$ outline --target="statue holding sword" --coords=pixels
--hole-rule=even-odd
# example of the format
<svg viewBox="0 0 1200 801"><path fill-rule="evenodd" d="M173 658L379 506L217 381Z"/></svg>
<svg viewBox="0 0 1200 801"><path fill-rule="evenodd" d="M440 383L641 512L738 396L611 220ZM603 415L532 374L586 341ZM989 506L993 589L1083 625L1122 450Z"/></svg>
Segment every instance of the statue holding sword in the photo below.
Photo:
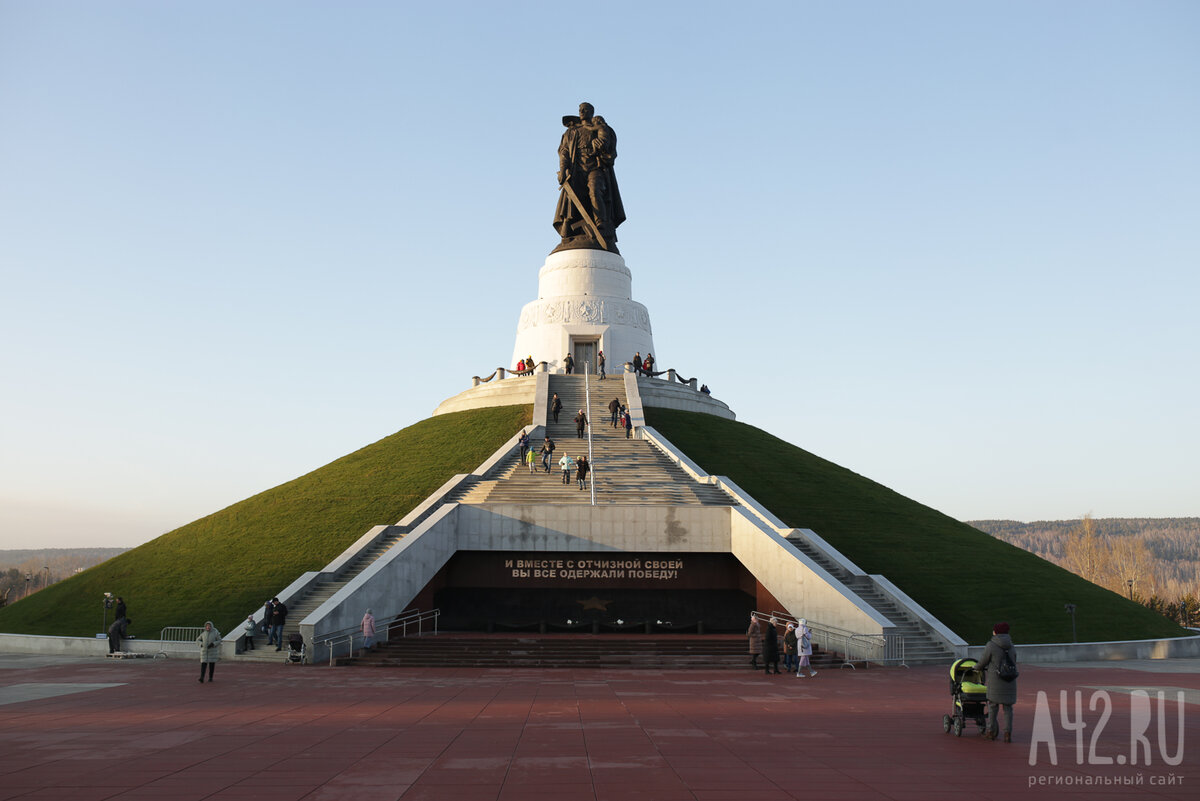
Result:
<svg viewBox="0 0 1200 801"><path fill-rule="evenodd" d="M559 148L559 172L560 194L553 223L563 240L554 250L583 248L607 250L617 254L615 229L626 219L613 168L616 155L616 134L603 118L594 115L594 106L585 102L579 106L579 116L563 116L564 131Z"/></svg>

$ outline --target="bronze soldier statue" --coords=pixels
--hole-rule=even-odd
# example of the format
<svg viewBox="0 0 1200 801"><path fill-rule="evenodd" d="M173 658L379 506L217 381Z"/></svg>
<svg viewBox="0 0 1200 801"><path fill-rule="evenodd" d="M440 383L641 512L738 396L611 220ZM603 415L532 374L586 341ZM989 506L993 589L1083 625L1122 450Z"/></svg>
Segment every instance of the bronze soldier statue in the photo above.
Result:
<svg viewBox="0 0 1200 801"><path fill-rule="evenodd" d="M616 156L616 134L601 116L594 116L594 106L585 102L579 106L579 116L563 116L564 131L559 148L559 172L560 194L553 224L563 240L554 250L583 248L607 250L618 254L615 229L626 219L613 167Z"/></svg>

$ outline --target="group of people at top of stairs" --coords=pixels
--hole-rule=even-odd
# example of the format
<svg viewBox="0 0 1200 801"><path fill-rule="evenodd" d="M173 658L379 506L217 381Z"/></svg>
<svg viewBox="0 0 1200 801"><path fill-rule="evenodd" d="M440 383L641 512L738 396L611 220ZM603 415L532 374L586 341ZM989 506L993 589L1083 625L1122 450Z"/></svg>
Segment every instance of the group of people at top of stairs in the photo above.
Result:
<svg viewBox="0 0 1200 801"><path fill-rule="evenodd" d="M551 471L551 464L556 446L552 438L547 436L544 440L540 450L535 451L527 433L523 432L518 442L520 453L520 463L527 464L530 474L535 473L539 454L541 468L548 475ZM590 463L585 455L581 455L576 459L564 453L557 462L562 472L562 484L571 485L573 473L579 490L585 489L586 478L590 470Z"/></svg>
<svg viewBox="0 0 1200 801"><path fill-rule="evenodd" d="M606 376L606 357L603 350L599 350L597 356L597 371L599 380L605 380ZM565 373L569 375L574 373L575 369L575 361L573 355L569 353L564 356L563 362Z"/></svg>
<svg viewBox="0 0 1200 801"><path fill-rule="evenodd" d="M630 362L635 373L649 377L653 375L653 370L655 363L653 355L649 353L644 359L638 351ZM536 365L531 355L523 359L519 360L514 370L518 374L531 374ZM597 354L596 372L600 381L606 379L606 357L603 350L599 350ZM563 359L563 367L567 375L574 374L576 366L574 356L568 352Z"/></svg>
<svg viewBox="0 0 1200 801"><path fill-rule="evenodd" d="M654 356L650 353L643 359L638 351L631 361L634 373L650 377L656 375L653 371L655 364ZM532 375L535 365L531 355L525 359L519 360L514 372L523 375ZM597 357L598 378L603 381L606 377L606 357L603 350L599 350ZM575 361L573 355L569 353L564 356L563 362L566 374L573 374L575 370ZM705 384L698 390L704 394L711 394L709 387Z"/></svg>
<svg viewBox="0 0 1200 801"><path fill-rule="evenodd" d="M766 675L774 674L779 675L780 636L777 627L780 621L772 615L764 627L756 616L752 613L746 634L749 645L750 667L757 670L759 656L763 656L763 665ZM794 667L796 678L805 678L804 669L809 670L808 677L815 677L816 672L809 663L812 652L811 633L804 618L800 618L797 623L788 622L782 638L782 648L784 655L784 672L791 673Z"/></svg>

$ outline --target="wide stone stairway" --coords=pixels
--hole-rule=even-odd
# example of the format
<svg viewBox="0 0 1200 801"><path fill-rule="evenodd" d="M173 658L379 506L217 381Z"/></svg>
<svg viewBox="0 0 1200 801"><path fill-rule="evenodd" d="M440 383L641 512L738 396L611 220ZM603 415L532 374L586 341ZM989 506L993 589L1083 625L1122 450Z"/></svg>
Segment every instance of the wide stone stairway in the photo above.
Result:
<svg viewBox="0 0 1200 801"><path fill-rule="evenodd" d="M402 639L380 644L372 651L338 659L336 663L381 667L473 667L604 668L660 670L711 669L746 670L750 665L746 636L723 634L697 635L661 634L647 636L608 634L493 635L448 633L435 636ZM841 660L818 650L810 662L817 669L840 667Z"/></svg>
<svg viewBox="0 0 1200 801"><path fill-rule="evenodd" d="M588 438L578 438L575 417L583 408L591 424L593 461L589 481L594 481L597 504L712 505L736 505L735 501L718 487L698 483L648 441L626 437L624 428L612 427L608 405L615 397L623 406L628 404L623 382L619 377L601 381L590 377L590 405L585 397L584 375L552 375L550 379L550 393L558 393L563 405L557 424L550 415L546 432L556 445L549 474L542 470L539 455L532 475L526 466L518 463L520 455L516 450L488 477L451 499L464 503L585 504L591 501L590 487L580 490L576 481L564 486L558 461L564 453L576 459L588 454ZM540 450L543 440L535 439L531 444L535 451Z"/></svg>

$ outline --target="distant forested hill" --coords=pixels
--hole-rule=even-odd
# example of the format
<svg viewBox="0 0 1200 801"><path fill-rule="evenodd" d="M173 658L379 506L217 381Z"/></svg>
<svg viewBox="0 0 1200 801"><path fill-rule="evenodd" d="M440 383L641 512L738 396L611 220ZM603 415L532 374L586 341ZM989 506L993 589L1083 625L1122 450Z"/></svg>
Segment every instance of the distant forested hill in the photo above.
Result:
<svg viewBox="0 0 1200 801"><path fill-rule="evenodd" d="M1189 596L1200 596L1200 518L1086 518L1093 526L1094 538L1111 551L1118 550L1125 554L1143 545L1150 558L1144 564L1122 572L1123 564L1108 567L1113 582L1124 583L1126 573L1132 577L1137 573L1134 592L1146 598L1153 596L1171 600ZM1072 539L1078 540L1085 520L1041 521L1026 523L1010 520L967 521L974 527L1055 563L1079 572L1071 563Z"/></svg>
<svg viewBox="0 0 1200 801"><path fill-rule="evenodd" d="M126 548L58 548L7 550L0 550L0 606L4 600L14 601L83 570L105 561L127 550Z"/></svg>

